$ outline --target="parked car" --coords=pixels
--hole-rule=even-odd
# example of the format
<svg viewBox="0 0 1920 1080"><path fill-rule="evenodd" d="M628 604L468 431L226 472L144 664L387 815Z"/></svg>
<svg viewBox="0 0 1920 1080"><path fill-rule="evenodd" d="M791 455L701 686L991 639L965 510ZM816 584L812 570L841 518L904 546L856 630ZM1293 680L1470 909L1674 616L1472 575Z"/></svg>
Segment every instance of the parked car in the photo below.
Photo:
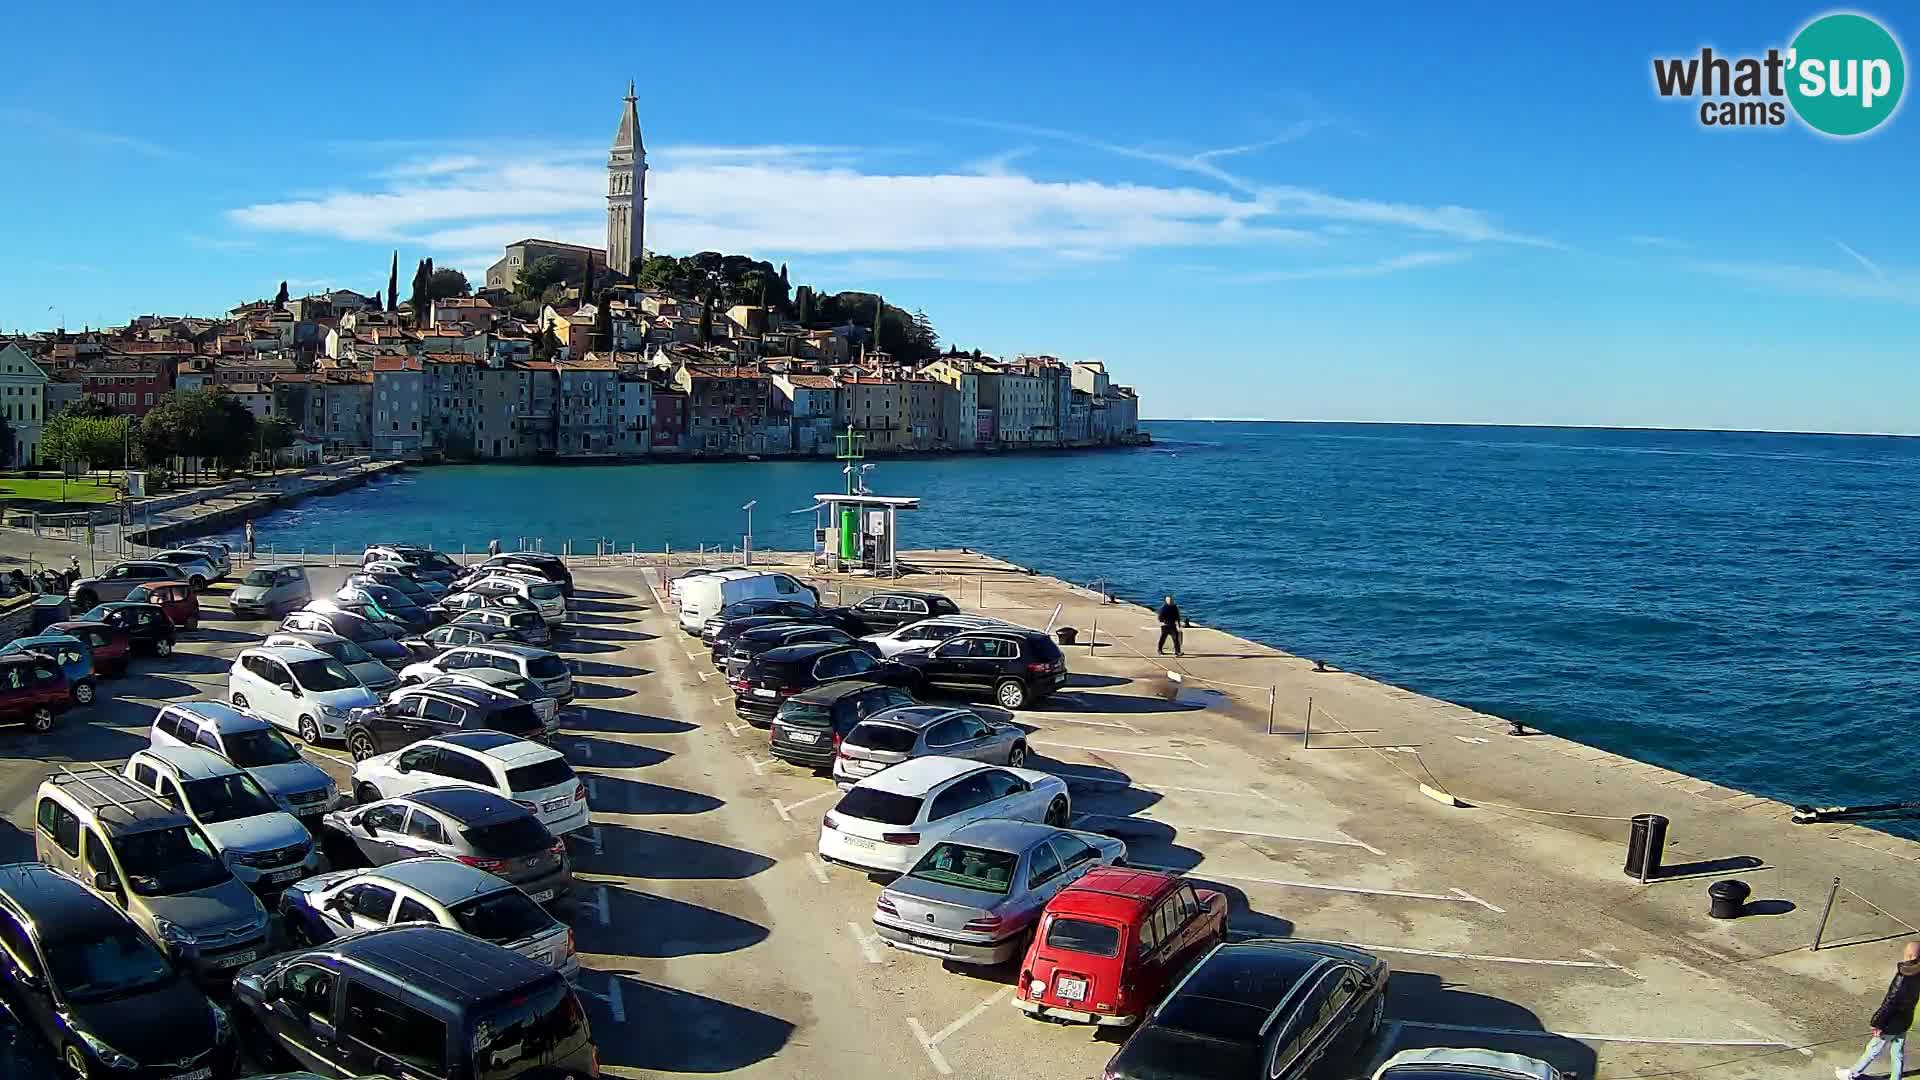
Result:
<svg viewBox="0 0 1920 1080"><path fill-rule="evenodd" d="M93 620L71 619L49 624L42 632L63 634L76 638L89 646L95 671L102 676L120 677L126 675L132 648L130 635L124 628Z"/></svg>
<svg viewBox="0 0 1920 1080"><path fill-rule="evenodd" d="M865 717L914 702L911 694L902 688L857 680L842 680L821 685L785 699L770 725L769 752L773 756L790 762L819 768L831 766L846 734Z"/></svg>
<svg viewBox="0 0 1920 1080"><path fill-rule="evenodd" d="M470 628L479 627L497 628L509 632L524 644L547 647L552 641L551 632L544 618L536 611L493 609L483 609L466 612L454 619L452 624Z"/></svg>
<svg viewBox="0 0 1920 1080"><path fill-rule="evenodd" d="M52 730L58 716L72 707L73 699L70 686L59 665L50 657L35 652L0 656L0 724L22 724L36 734Z"/></svg>
<svg viewBox="0 0 1920 1080"><path fill-rule="evenodd" d="M462 671L471 668L493 668L521 676L563 705L573 700L575 691L571 668L556 654L546 649L513 643L495 642L454 648L428 661L411 664L401 671L402 683L423 682L443 674Z"/></svg>
<svg viewBox="0 0 1920 1080"><path fill-rule="evenodd" d="M1573 1080L1550 1063L1524 1055L1480 1049L1446 1047L1401 1050L1386 1060L1372 1075L1372 1080Z"/></svg>
<svg viewBox="0 0 1920 1080"><path fill-rule="evenodd" d="M262 644L269 647L289 646L310 648L324 653L347 667L361 683L377 694L385 693L400 684L395 670L381 662L356 643L337 634L317 631L283 631L270 633Z"/></svg>
<svg viewBox="0 0 1920 1080"><path fill-rule="evenodd" d="M1071 819L1070 797L1065 782L1053 775L1030 770L985 765L952 757L916 758L857 783L824 815L817 850L822 859L873 872L902 873L914 866L927 851L965 824L987 818L1005 818L1065 827Z"/></svg>
<svg viewBox="0 0 1920 1080"><path fill-rule="evenodd" d="M72 704L79 706L91 705L96 699L97 688L94 676L93 649L85 642L70 633L48 632L33 636L18 638L0 647L0 657L27 654L37 654L53 660L59 667L66 680Z"/></svg>
<svg viewBox="0 0 1920 1080"><path fill-rule="evenodd" d="M816 606L808 600L796 600L777 596L745 599L728 604L703 623L700 637L711 647L722 628L731 622L753 616L787 616L803 619L814 614Z"/></svg>
<svg viewBox="0 0 1920 1080"><path fill-rule="evenodd" d="M376 705L379 698L344 665L316 649L292 646L262 647L245 648L229 667L228 700L237 708L253 712L283 730L296 731L309 746L326 739L344 739L347 719L352 710Z"/></svg>
<svg viewBox="0 0 1920 1080"><path fill-rule="evenodd" d="M550 627L563 626L567 612L566 595L561 583L526 575L493 574L462 584L463 591L481 595L516 595L528 600Z"/></svg>
<svg viewBox="0 0 1920 1080"><path fill-rule="evenodd" d="M123 776L186 815L202 832L238 880L259 892L270 893L319 869L319 857L308 830L273 799L245 772L224 758L200 747L149 746L132 754L123 768Z"/></svg>
<svg viewBox="0 0 1920 1080"><path fill-rule="evenodd" d="M842 741L832 765L832 777L844 787L911 758L940 755L1022 768L1028 756L1025 730L1015 725L990 723L968 709L932 705L910 705L881 712L857 724Z"/></svg>
<svg viewBox="0 0 1920 1080"><path fill-rule="evenodd" d="M205 555L212 564L216 572L213 580L217 581L224 578L232 572L231 553L231 546L222 541L206 540L180 544L178 550L195 552Z"/></svg>
<svg viewBox="0 0 1920 1080"><path fill-rule="evenodd" d="M211 556L202 551L187 549L173 549L150 555L150 561L167 563L178 568L196 593L204 590L210 583L219 579L222 575Z"/></svg>
<svg viewBox="0 0 1920 1080"><path fill-rule="evenodd" d="M175 627L163 609L157 605L141 602L115 601L98 605L82 614L82 620L101 622L126 632L132 650L163 657L172 655L175 643Z"/></svg>
<svg viewBox="0 0 1920 1080"><path fill-rule="evenodd" d="M385 586L373 585L360 586L348 585L337 591L332 598L341 609L368 613L378 620L396 623L404 627L407 633L416 633L437 625L441 620L438 613L431 613L409 600L405 594Z"/></svg>
<svg viewBox="0 0 1920 1080"><path fill-rule="evenodd" d="M876 660L860 645L820 642L778 647L756 656L730 683L735 695L736 714L755 726L768 727L783 700L822 684L850 678L908 688L916 681L914 672L891 662Z"/></svg>
<svg viewBox="0 0 1920 1080"><path fill-rule="evenodd" d="M251 966L235 978L235 997L242 1023L263 1034L268 1054L336 1078L368 1075L429 1076L450 1080L544 1080L551 1077L594 1077L600 1070L584 1008L564 977L552 968L485 940L438 926L400 925L359 934Z"/></svg>
<svg viewBox="0 0 1920 1080"><path fill-rule="evenodd" d="M416 661L430 661L451 649L463 646L496 642L525 644L523 633L511 627L485 623L465 624L450 623L432 629L422 634L402 639L401 643Z"/></svg>
<svg viewBox="0 0 1920 1080"><path fill-rule="evenodd" d="M396 671L413 661L411 652L377 623L347 612L300 610L287 615L282 621L280 630L334 634L352 641L370 655Z"/></svg>
<svg viewBox="0 0 1920 1080"><path fill-rule="evenodd" d="M465 569L444 553L420 545L392 544L369 547L363 554L362 567L377 562L396 562L411 567L415 573L426 579L447 582Z"/></svg>
<svg viewBox="0 0 1920 1080"><path fill-rule="evenodd" d="M937 616L960 615L960 608L950 598L938 593L914 590L889 590L869 595L852 605L852 610L864 620L875 633L888 631L909 623Z"/></svg>
<svg viewBox="0 0 1920 1080"><path fill-rule="evenodd" d="M100 765L64 768L41 783L36 798L35 858L82 881L90 890L124 910L138 925L198 978L215 983L237 967L264 955L268 948L268 914L255 893L236 879L201 829L181 811Z"/></svg>
<svg viewBox="0 0 1920 1080"><path fill-rule="evenodd" d="M190 585L176 582L156 582L142 585L128 592L125 602L154 604L163 610L174 627L190 631L199 629L200 607L198 595Z"/></svg>
<svg viewBox="0 0 1920 1080"><path fill-rule="evenodd" d="M960 827L927 851L906 874L891 882L876 900L873 922L882 941L889 947L962 963L994 965L1019 957L1049 898L1094 868L1125 862L1126 844L1115 838L1025 821L979 820Z"/></svg>
<svg viewBox="0 0 1920 1080"><path fill-rule="evenodd" d="M716 628L710 638L703 629L703 640L708 644L712 661L716 669L723 669L733 646L742 635L752 630L778 626L815 625L798 616L770 614L756 614L729 619Z"/></svg>
<svg viewBox="0 0 1920 1080"><path fill-rule="evenodd" d="M449 618L455 618L462 613L484 609L497 609L511 611L526 611L538 614L538 610L530 599L514 593L482 593L454 592L443 596L432 608Z"/></svg>
<svg viewBox="0 0 1920 1080"><path fill-rule="evenodd" d="M530 680L512 671L468 666L456 671L437 676L416 685L429 687L442 686L475 686L507 694L531 705L543 723L545 736L550 737L558 732L559 702Z"/></svg>
<svg viewBox="0 0 1920 1080"><path fill-rule="evenodd" d="M81 578L69 585L68 596L75 610L86 610L106 601L123 599L130 590L149 581L188 581L187 575L178 568L168 563L149 561L123 561L112 566L104 573L96 577Z"/></svg>
<svg viewBox="0 0 1920 1080"><path fill-rule="evenodd" d="M0 865L0 1004L53 1050L69 1078L227 1076L234 1070L235 1032L226 1013L183 977L133 920L73 878L37 862ZM25 1078L53 1072L9 1072L6 1049L0 1046L0 1074Z"/></svg>
<svg viewBox="0 0 1920 1080"><path fill-rule="evenodd" d="M298 882L281 896L280 909L295 947L327 943L340 937L402 923L421 923L446 927L501 946L556 969L571 980L580 969L571 930L518 887L485 870L443 857L414 857L371 868L334 871Z"/></svg>
<svg viewBox="0 0 1920 1080"><path fill-rule="evenodd" d="M1011 624L999 620L973 615L947 615L910 622L884 633L868 635L865 640L873 643L884 657L893 657L905 651L925 651L963 631L1005 628L1013 628Z"/></svg>
<svg viewBox="0 0 1920 1080"><path fill-rule="evenodd" d="M360 587L375 585L392 589L401 594L414 606L428 608L445 594L444 588L431 588L421 580L402 572L364 568L361 572L349 574L344 584L349 587ZM375 563L375 567L388 565L383 563Z"/></svg>
<svg viewBox="0 0 1920 1080"><path fill-rule="evenodd" d="M561 558L542 552L521 552L505 553L491 557L469 568L467 574L476 577L498 570L507 569L533 572L563 586L565 596L571 598L574 594L573 580L570 570Z"/></svg>
<svg viewBox="0 0 1920 1080"><path fill-rule="evenodd" d="M969 696L988 695L1002 708L1019 709L1040 703L1065 683L1067 672L1066 658L1052 638L1040 631L1009 628L965 631L924 652L902 651L893 659L914 669L923 688Z"/></svg>
<svg viewBox="0 0 1920 1080"><path fill-rule="evenodd" d="M535 741L545 737L545 723L532 705L512 695L478 687L445 685L405 687L391 695L385 703L354 710L347 721L345 743L355 762L410 745L421 740L465 730L492 730Z"/></svg>
<svg viewBox="0 0 1920 1080"><path fill-rule="evenodd" d="M427 788L451 785L469 787L507 797L531 808L542 824L561 837L589 824L588 790L558 751L525 739L495 731L466 730L425 739L406 748L357 761L353 773L355 795L363 804Z"/></svg>
<svg viewBox="0 0 1920 1080"><path fill-rule="evenodd" d="M745 571L745 566L725 566L721 567L691 567L681 572L668 581L668 599L671 604L678 608L685 587L700 576L731 571Z"/></svg>
<svg viewBox="0 0 1920 1080"><path fill-rule="evenodd" d="M1198 959L1225 938L1229 904L1221 893L1196 888L1184 878L1172 874L1114 867L1093 870L1052 897L1042 914L1015 988L1015 1007L1044 1020L1118 1027L1135 1024Z"/></svg>
<svg viewBox="0 0 1920 1080"><path fill-rule="evenodd" d="M148 735L150 747L198 747L218 755L245 771L284 811L295 816L312 832L322 816L341 802L337 785L325 772L304 757L277 729L261 718L218 701L204 700L169 704L157 714Z"/></svg>
<svg viewBox="0 0 1920 1080"><path fill-rule="evenodd" d="M403 578L411 582L436 599L450 592L450 575L436 575L415 565L391 560L378 560L362 565L362 574L381 575L387 578ZM382 583L392 584L391 580Z"/></svg>
<svg viewBox="0 0 1920 1080"><path fill-rule="evenodd" d="M1179 1080L1232 1077L1296 1080L1354 1069L1362 1049L1381 1028L1389 969L1387 963L1359 949L1341 945L1289 939L1260 939L1216 944L1147 1015L1106 1066L1105 1075L1116 1080Z"/></svg>
<svg viewBox="0 0 1920 1080"><path fill-rule="evenodd" d="M753 628L736 638L720 667L730 680L739 677L753 659L773 649L793 645L820 643L858 647L877 659L878 653L876 648L834 627L807 623L784 623Z"/></svg>
<svg viewBox="0 0 1920 1080"><path fill-rule="evenodd" d="M382 866L405 858L432 857L450 859L491 873L522 888L539 903L563 905L570 902L572 880L565 845L526 807L494 792L461 785L420 789L408 795L333 812L324 819L320 836L324 851L335 867Z"/></svg>
<svg viewBox="0 0 1920 1080"><path fill-rule="evenodd" d="M731 604L751 598L781 598L818 606L818 595L813 589L789 574L772 571L728 570L694 577L683 584L679 596L679 623L683 631L698 636L706 621Z"/></svg>
<svg viewBox="0 0 1920 1080"><path fill-rule="evenodd" d="M229 595L229 607L236 617L247 618L271 617L297 611L312 600L311 587L303 565L282 563L259 566L247 572Z"/></svg>
<svg viewBox="0 0 1920 1080"><path fill-rule="evenodd" d="M387 617L383 609L368 601L343 600L335 596L327 596L309 602L303 610L294 614L309 614L326 616L347 615L362 619L378 634L396 642L414 633L414 629L396 619Z"/></svg>

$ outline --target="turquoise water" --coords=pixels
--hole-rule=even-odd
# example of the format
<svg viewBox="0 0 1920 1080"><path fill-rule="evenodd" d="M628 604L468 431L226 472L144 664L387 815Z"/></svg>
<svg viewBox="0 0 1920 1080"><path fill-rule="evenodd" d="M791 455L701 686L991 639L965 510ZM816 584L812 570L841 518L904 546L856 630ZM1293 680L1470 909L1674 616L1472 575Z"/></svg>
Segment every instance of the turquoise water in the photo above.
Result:
<svg viewBox="0 0 1920 1080"><path fill-rule="evenodd" d="M873 491L922 497L925 510L902 517L903 547L972 546L1080 583L1104 577L1118 594L1142 601L1172 591L1197 621L1658 764L1794 801L1860 802L1920 797L1907 757L1920 695L1920 440L1833 436L1408 426L1156 422L1156 449L879 461L868 477ZM432 468L263 519L260 543L319 549L398 537L456 549L538 535L549 549L603 538L652 550L738 543L750 498L759 547L803 550L811 540L810 495L843 487L837 463Z"/></svg>

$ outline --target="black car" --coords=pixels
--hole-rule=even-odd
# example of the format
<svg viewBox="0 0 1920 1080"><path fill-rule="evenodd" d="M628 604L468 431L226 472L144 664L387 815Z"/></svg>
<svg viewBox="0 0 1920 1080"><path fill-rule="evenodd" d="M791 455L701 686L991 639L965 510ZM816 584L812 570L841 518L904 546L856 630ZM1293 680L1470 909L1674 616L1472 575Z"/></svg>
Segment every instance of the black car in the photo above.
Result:
<svg viewBox="0 0 1920 1080"><path fill-rule="evenodd" d="M388 629L385 624L346 611L302 610L288 614L282 621L279 629L289 631L309 631L335 634L352 641L377 660L396 669L414 661L413 655ZM399 636L406 636L402 630Z"/></svg>
<svg viewBox="0 0 1920 1080"><path fill-rule="evenodd" d="M957 634L929 650L902 652L894 660L917 670L925 688L970 696L988 695L1003 708L1016 709L1039 703L1065 683L1067 672L1065 656L1051 637L1041 631L1008 628L973 630Z"/></svg>
<svg viewBox="0 0 1920 1080"><path fill-rule="evenodd" d="M563 586L565 596L571 598L574 594L574 585L570 571L562 559L550 554L534 552L514 552L493 556L471 567L456 579L456 583L475 580L495 571L532 572Z"/></svg>
<svg viewBox="0 0 1920 1080"><path fill-rule="evenodd" d="M855 646L879 659L880 653L878 646L853 637L834 627L803 622L796 622L752 628L735 639L727 655L721 658L721 668L730 680L741 674L752 659L774 648L819 642Z"/></svg>
<svg viewBox="0 0 1920 1080"><path fill-rule="evenodd" d="M444 685L407 687L395 692L385 704L352 710L345 728L345 744L356 761L458 730L488 729L534 740L544 738L545 723L532 704L515 696L471 686Z"/></svg>
<svg viewBox="0 0 1920 1080"><path fill-rule="evenodd" d="M304 951L278 956L241 969L233 988L249 1043L273 1067L287 1062L332 1077L427 1075L452 1080L505 1080L598 1075L598 1062L585 1012L574 991L557 971L501 946L440 926L400 925L357 934Z"/></svg>
<svg viewBox="0 0 1920 1080"><path fill-rule="evenodd" d="M872 628L869 632L884 632L905 624L934 616L960 614L960 609L952 600L942 594L913 590L890 590L868 596L852 606L852 612Z"/></svg>
<svg viewBox="0 0 1920 1080"><path fill-rule="evenodd" d="M438 594L423 585L421 579L406 573L391 571L363 571L348 575L347 585L360 586L374 584L393 589L403 594L416 606L430 609L438 598Z"/></svg>
<svg viewBox="0 0 1920 1080"><path fill-rule="evenodd" d="M709 637L703 627L703 637L709 645L714 666L722 669L735 641L747 631L769 626L790 625L800 625L810 621L797 616L760 614L745 616L731 619L721 626Z"/></svg>
<svg viewBox="0 0 1920 1080"><path fill-rule="evenodd" d="M170 656L175 646L175 629L169 617L159 605L141 602L117 601L97 605L78 618L102 623L127 633L132 650L159 656Z"/></svg>
<svg viewBox="0 0 1920 1080"><path fill-rule="evenodd" d="M551 627L537 610L527 609L504 610L500 609L484 610L478 611L467 611L453 620L453 624L470 627L502 627L520 636L515 639L523 643L544 646L548 645L552 639Z"/></svg>
<svg viewBox="0 0 1920 1080"><path fill-rule="evenodd" d="M1361 1067L1360 1054L1381 1026L1389 969L1384 961L1359 949L1341 945L1289 939L1264 939L1217 944L1147 1015L1105 1068L1107 1080L1195 1080L1219 1078L1289 1080L1354 1072Z"/></svg>
<svg viewBox="0 0 1920 1080"><path fill-rule="evenodd" d="M757 597L737 601L727 605L703 624L701 637L710 647L728 623L754 616L784 616L798 618L812 617L816 609L814 604L775 597Z"/></svg>
<svg viewBox="0 0 1920 1080"><path fill-rule="evenodd" d="M73 1077L231 1076L234 1068L235 1042L230 1022L124 913L74 879L37 862L0 865L0 998L23 1027L40 1037Z"/></svg>
<svg viewBox="0 0 1920 1080"><path fill-rule="evenodd" d="M783 701L814 687L840 680L857 679L910 688L916 679L913 670L892 662L875 659L867 650L856 645L818 642L778 647L756 656L730 683L735 692L736 714L756 726L769 726Z"/></svg>
<svg viewBox="0 0 1920 1080"><path fill-rule="evenodd" d="M822 768L831 765L842 739L859 721L887 709L914 704L913 694L900 687L858 680L842 680L821 685L785 699L771 723L769 751L774 757L798 764Z"/></svg>

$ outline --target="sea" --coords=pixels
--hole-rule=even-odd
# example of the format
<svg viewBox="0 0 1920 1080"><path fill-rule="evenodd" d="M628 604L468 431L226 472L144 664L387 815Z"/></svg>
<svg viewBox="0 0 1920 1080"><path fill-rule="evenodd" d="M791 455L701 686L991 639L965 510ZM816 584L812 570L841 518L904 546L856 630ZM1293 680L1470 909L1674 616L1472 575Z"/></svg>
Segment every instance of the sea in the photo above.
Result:
<svg viewBox="0 0 1920 1080"><path fill-rule="evenodd" d="M1913 740L1920 706L1920 438L1760 433L1357 424L1152 421L1153 448L873 460L865 480L874 493L920 497L920 510L901 515L901 548L970 547L1143 603L1171 593L1194 621L1654 764L1795 803L1852 804L1920 799ZM500 465L429 467L275 513L257 523L260 545L318 551L400 539L477 552L489 542L680 550L740 545L750 502L757 549L809 550L813 494L845 489L839 462L744 462L589 466Z"/></svg>

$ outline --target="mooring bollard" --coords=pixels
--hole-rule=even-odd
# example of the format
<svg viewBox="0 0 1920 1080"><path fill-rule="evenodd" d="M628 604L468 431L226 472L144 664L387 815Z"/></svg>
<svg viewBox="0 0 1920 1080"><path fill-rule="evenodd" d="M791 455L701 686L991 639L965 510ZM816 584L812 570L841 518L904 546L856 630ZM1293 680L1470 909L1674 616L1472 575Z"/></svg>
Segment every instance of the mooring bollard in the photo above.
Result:
<svg viewBox="0 0 1920 1080"><path fill-rule="evenodd" d="M1717 881L1709 887L1710 917L1717 919L1735 919L1745 914L1745 903L1752 891L1745 882L1734 879Z"/></svg>
<svg viewBox="0 0 1920 1080"><path fill-rule="evenodd" d="M1670 819L1658 814L1641 814L1631 817L1628 847L1624 871L1643 884L1661 875L1664 844Z"/></svg>

